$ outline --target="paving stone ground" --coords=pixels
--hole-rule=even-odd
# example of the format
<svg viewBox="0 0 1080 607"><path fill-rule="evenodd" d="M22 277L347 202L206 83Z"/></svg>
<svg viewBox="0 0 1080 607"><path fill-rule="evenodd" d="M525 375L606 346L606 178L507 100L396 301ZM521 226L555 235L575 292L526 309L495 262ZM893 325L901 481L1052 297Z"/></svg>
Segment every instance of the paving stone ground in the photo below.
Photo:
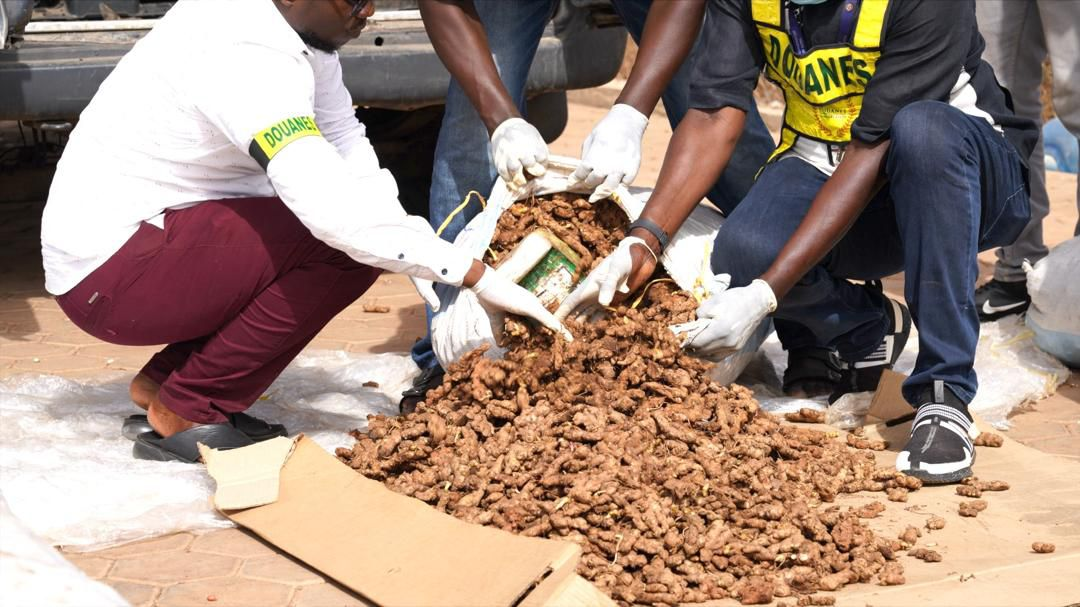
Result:
<svg viewBox="0 0 1080 607"><path fill-rule="evenodd" d="M363 600L242 530L230 529L199 535L180 533L92 553L64 553L89 576L113 586L135 606L199 606L320 607L364 605ZM38 236L40 216L49 176L48 170L28 170L15 175L0 175L5 184L0 189L0 377L26 373L85 377L113 370L135 374L156 348L121 347L100 342L76 329L43 289ZM419 298L402 276L385 276L365 296L333 320L309 346L316 349L341 349L357 353L405 351L424 331L423 311ZM1075 372L1059 393L1014 416L1009 436L1034 448L1080 460L1080 376ZM1076 219L1075 176L1050 174L1052 213L1044 228L1052 245L1070 236ZM576 157L582 140L606 111L586 102L571 104L569 123L563 136L551 146L552 153ZM638 185L655 183L670 132L664 118L656 116L647 130ZM362 311L365 303L386 304L391 312L377 315ZM902 295L902 276L886 280L887 290ZM984 253L980 265L985 279L994 259Z"/></svg>

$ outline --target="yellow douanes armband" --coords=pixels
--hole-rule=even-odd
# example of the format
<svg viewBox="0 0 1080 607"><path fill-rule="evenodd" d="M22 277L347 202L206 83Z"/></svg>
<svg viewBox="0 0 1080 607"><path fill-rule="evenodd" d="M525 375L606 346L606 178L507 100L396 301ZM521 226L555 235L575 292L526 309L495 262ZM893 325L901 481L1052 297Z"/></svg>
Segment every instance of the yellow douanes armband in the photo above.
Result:
<svg viewBox="0 0 1080 607"><path fill-rule="evenodd" d="M307 136L322 136L316 124L313 116L300 116L286 119L278 122L263 130L256 133L249 147L249 153L265 171L271 159L285 147L294 141Z"/></svg>

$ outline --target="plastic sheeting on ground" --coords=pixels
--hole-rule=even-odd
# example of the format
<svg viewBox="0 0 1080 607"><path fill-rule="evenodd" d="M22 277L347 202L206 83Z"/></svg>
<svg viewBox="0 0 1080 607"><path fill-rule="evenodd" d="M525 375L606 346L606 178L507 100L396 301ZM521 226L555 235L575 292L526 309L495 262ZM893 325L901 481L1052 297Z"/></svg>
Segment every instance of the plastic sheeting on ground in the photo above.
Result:
<svg viewBox="0 0 1080 607"><path fill-rule="evenodd" d="M51 544L88 549L179 531L232 526L214 512L209 501L213 486L203 467L184 464L136 461L131 457L131 443L120 436L121 419L137 411L129 400L127 389L130 373L103 381L76 381L53 376L24 375L0 380L0 477L11 510L30 530ZM418 371L406 354L352 355L340 352L306 353L293 362L252 409L252 414L286 424L292 434L303 432L327 450L349 445L348 429L365 427L367 414L396 414L399 395ZM1027 400L1036 400L1053 392L1068 375L1068 370L1034 346L1033 335L1016 316L983 326L976 363L982 385L972 408L995 426L1005 426L1008 413ZM772 335L739 380L753 387L765 410L783 413L803 407L825 409L825 400L792 399L778 395L787 356ZM835 422L854 423L869 405L869 394L856 395L842 408L833 407ZM897 365L897 371L910 372L914 364L918 338L914 333ZM379 382L377 387L363 385L367 382Z"/></svg>
<svg viewBox="0 0 1080 607"><path fill-rule="evenodd" d="M975 367L979 380L979 390L969 409L996 428L1008 429L1008 415L1026 402L1039 400L1053 394L1069 376L1070 371L1053 357L1040 350L1034 341L1035 335L1019 316L1010 316L994 322L982 324L976 355ZM804 399L785 397L781 390L781 381L788 357L773 333L764 343L757 359L749 365L738 381L753 388L757 399L765 410L776 413L788 413L802 408L827 409L826 397ZM849 394L828 409L826 422L847 429L860 425L870 405L872 393ZM913 369L918 350L918 334L914 327L905 348L895 366L896 371L909 375Z"/></svg>
<svg viewBox="0 0 1080 607"><path fill-rule="evenodd" d="M55 545L91 549L177 531L233 526L213 510L209 500L214 485L202 466L133 460L130 442L120 436L120 425L125 416L138 412L127 396L131 373L104 381L76 381L54 376L21 375L0 380L0 476L11 511L34 533ZM329 450L350 444L348 429L365 427L367 414L396 414L399 397L418 370L405 354L351 355L341 352L319 352L300 355L252 408L251 414L285 424L292 435L301 431ZM378 387L364 387L364 382L378 382Z"/></svg>
<svg viewBox="0 0 1080 607"><path fill-rule="evenodd" d="M12 514L2 494L0 494L0 575L0 601L6 607L38 607L44 605L55 607L119 607L130 605L116 591L104 584L92 580L44 541L33 534Z"/></svg>

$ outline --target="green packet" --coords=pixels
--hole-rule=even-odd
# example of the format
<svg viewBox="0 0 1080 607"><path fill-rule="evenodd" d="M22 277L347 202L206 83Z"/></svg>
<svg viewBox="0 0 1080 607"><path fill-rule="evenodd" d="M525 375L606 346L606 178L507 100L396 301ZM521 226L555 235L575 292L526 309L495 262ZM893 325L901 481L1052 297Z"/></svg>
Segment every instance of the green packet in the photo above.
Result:
<svg viewBox="0 0 1080 607"><path fill-rule="evenodd" d="M536 296L547 309L555 310L571 292L576 284L575 278L581 257L563 241L547 230L539 229L527 235L511 254L508 262L519 268L515 274L525 273L516 282ZM521 264L531 267L525 271Z"/></svg>

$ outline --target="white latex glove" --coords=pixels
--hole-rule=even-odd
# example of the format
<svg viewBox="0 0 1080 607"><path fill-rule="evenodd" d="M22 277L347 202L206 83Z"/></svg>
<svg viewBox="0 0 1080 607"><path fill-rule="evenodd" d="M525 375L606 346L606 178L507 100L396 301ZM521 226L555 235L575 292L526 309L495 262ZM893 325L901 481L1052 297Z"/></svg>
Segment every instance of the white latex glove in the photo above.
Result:
<svg viewBox="0 0 1080 607"><path fill-rule="evenodd" d="M438 312L441 306L440 299L434 290L432 281L420 278L409 276L409 279L418 293L433 312Z"/></svg>
<svg viewBox="0 0 1080 607"><path fill-rule="evenodd" d="M577 288L565 299L555 313L557 319L562 320L576 310L583 316L588 316L590 309L597 304L604 306L610 305L616 292L628 293L628 281L634 269L631 247L637 245L644 247L655 260L655 255L643 239L634 236L624 237L614 252L602 260Z"/></svg>
<svg viewBox="0 0 1080 607"><path fill-rule="evenodd" d="M499 175L511 188L518 189L523 188L527 183L526 171L533 176L539 176L545 174L548 157L547 145L538 130L522 118L515 117L506 120L499 124L491 136L491 147L494 164Z"/></svg>
<svg viewBox="0 0 1080 607"><path fill-rule="evenodd" d="M568 179L569 188L580 184L595 189L588 202L594 202L609 197L620 184L631 185L640 167L642 138L649 119L629 104L616 104L594 128L583 144L581 163Z"/></svg>
<svg viewBox="0 0 1080 607"><path fill-rule="evenodd" d="M756 279L749 286L730 289L715 293L699 305L697 312L697 320L670 326L671 330L678 335L684 335L683 347L697 354L727 356L741 349L747 342L761 321L776 308L777 302L771 287L764 280Z"/></svg>
<svg viewBox="0 0 1080 607"><path fill-rule="evenodd" d="M508 312L532 318L553 331L561 335L568 341L574 341L572 336L532 293L498 273L488 266L483 275L472 288L480 303L489 314L497 312Z"/></svg>

